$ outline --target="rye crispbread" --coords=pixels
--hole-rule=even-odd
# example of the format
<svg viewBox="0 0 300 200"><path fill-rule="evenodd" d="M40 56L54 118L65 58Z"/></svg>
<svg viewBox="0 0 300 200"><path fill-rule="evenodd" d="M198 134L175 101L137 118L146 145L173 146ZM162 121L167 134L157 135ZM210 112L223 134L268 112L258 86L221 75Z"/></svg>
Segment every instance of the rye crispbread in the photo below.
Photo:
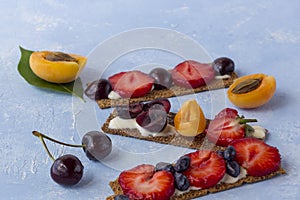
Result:
<svg viewBox="0 0 300 200"><path fill-rule="evenodd" d="M160 143L165 144L177 146L189 148L196 149L204 148L217 149L219 148L205 138L205 134L203 133L200 134L195 137L188 137L177 134L172 135L168 136L142 136L138 129L115 129L109 128L109 124L111 120L117 116L116 111L115 111L110 114L110 115L105 123L103 124L102 129L105 133L122 136L134 138L144 140ZM174 124L173 120L175 116L175 113L170 112L168 115L168 124L174 126Z"/></svg>
<svg viewBox="0 0 300 200"><path fill-rule="evenodd" d="M286 173L284 169L282 167L278 170L268 175L264 176L257 177L251 176L245 176L247 177L241 179L234 183L222 183L218 184L215 186L207 189L197 190L191 190L186 193L178 195L173 196L170 200L187 200L207 195L211 193L214 193L238 187L244 184L248 184L257 182L269 179L277 175L284 174ZM113 200L115 195L123 194L123 192L118 182L118 179L115 180L110 182L109 184L114 193L114 195L107 197L106 200Z"/></svg>
<svg viewBox="0 0 300 200"><path fill-rule="evenodd" d="M118 105L127 105L130 103L139 102L150 101L159 98L168 98L177 96L181 96L189 94L197 93L205 91L219 89L224 88L228 88L238 76L235 72L234 72L230 74L230 78L226 79L215 79L208 83L207 85L192 89L188 89L177 86L173 86L169 89L161 90L154 90L142 97L137 98L125 99L106 99L98 100L96 101L100 108L103 109L105 108L114 107Z"/></svg>
<svg viewBox="0 0 300 200"><path fill-rule="evenodd" d="M194 149L222 149L223 147L215 145L215 144L209 141L208 140L205 133L201 133L194 137L189 137L178 134L177 132L172 135L164 136L142 136L138 129L128 129L130 128L122 129L109 128L110 121L116 117L117 117L117 113L115 109L109 116L106 121L102 126L102 130L106 133L114 135L117 135L125 137L129 137L137 139L149 141L158 143L165 144L182 147ZM177 113L169 112L167 122L168 120L168 125L174 126L174 118L176 114ZM208 127L210 119L206 119L206 123ZM260 139L265 140L266 136Z"/></svg>

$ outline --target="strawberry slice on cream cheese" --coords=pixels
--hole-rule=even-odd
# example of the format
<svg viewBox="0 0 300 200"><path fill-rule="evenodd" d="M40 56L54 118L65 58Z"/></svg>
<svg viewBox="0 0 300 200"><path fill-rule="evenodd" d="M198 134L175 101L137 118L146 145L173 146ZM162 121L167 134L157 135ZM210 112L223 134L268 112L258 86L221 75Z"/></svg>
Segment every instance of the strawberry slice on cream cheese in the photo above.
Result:
<svg viewBox="0 0 300 200"><path fill-rule="evenodd" d="M155 80L150 76L140 71L134 70L136 71L121 72L114 75L108 78L109 81L112 86L113 90L114 91L124 98L134 98L143 96L150 92L154 83Z"/></svg>

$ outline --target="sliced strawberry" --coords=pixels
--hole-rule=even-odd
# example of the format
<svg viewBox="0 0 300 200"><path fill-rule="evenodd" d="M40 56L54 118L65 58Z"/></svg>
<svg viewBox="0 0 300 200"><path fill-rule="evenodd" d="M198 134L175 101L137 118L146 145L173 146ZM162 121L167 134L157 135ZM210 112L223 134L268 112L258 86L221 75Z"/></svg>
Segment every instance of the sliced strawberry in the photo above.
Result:
<svg viewBox="0 0 300 200"><path fill-rule="evenodd" d="M121 97L126 98L130 98L140 97L145 95L150 92L154 83L154 79L150 76L140 71L134 70L136 71L121 72L110 77L108 79L112 86L114 91L118 93Z"/></svg>
<svg viewBox="0 0 300 200"><path fill-rule="evenodd" d="M255 176L264 176L276 171L280 168L280 164L281 160L280 155L278 149L267 144L261 140L254 138L245 138L233 141L230 145L234 147L236 151L236 160L241 166L247 170L248 175Z"/></svg>
<svg viewBox="0 0 300 200"><path fill-rule="evenodd" d="M123 75L127 73L128 72L119 72L121 73L114 74L114 75L109 77L108 79L113 88L115 87L115 84L116 86L118 82Z"/></svg>
<svg viewBox="0 0 300 200"><path fill-rule="evenodd" d="M206 64L200 63L192 60L188 60L179 64L173 69L171 71L173 82L177 85L181 87L190 88L195 88L204 85L214 78L215 74L214 70L210 64Z"/></svg>
<svg viewBox="0 0 300 200"><path fill-rule="evenodd" d="M128 195L130 199L157 200L168 200L173 194L175 190L174 182L174 178L171 172L163 171L159 171L155 172L155 168L153 165L143 164L135 167L129 170L122 172L119 177L119 183L125 195Z"/></svg>
<svg viewBox="0 0 300 200"><path fill-rule="evenodd" d="M206 133L208 140L220 146L228 146L232 141L237 139L244 138L246 132L245 128L245 124L248 122L256 122L256 120L254 119L243 119L245 118L239 116L237 111L233 109L229 108L226 108L219 112L216 116L212 121L211 120L207 129L206 128Z"/></svg>
<svg viewBox="0 0 300 200"><path fill-rule="evenodd" d="M222 110L214 117L216 118L220 118L224 117L231 118L236 118L238 115L238 111L234 109L230 108L226 108Z"/></svg>
<svg viewBox="0 0 300 200"><path fill-rule="evenodd" d="M220 146L228 146L228 144L234 140L238 139L246 137L245 136L245 130L243 127L243 125L239 124L239 120L238 120L234 118L216 118L210 122L207 130L206 133L208 140Z"/></svg>
<svg viewBox="0 0 300 200"><path fill-rule="evenodd" d="M206 150L198 150L198 151L187 154L191 159L190 167L185 171L183 172L188 178L190 182L191 186L199 187L203 189L208 188L214 186L222 179L225 174L226 171L225 160L215 152L214 151Z"/></svg>

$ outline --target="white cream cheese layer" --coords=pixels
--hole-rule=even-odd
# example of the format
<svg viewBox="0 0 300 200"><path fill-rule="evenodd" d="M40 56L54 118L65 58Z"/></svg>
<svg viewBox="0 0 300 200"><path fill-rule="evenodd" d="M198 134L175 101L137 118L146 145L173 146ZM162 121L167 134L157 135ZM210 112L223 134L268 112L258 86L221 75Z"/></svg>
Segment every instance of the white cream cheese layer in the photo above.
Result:
<svg viewBox="0 0 300 200"><path fill-rule="evenodd" d="M119 94L113 91L111 91L108 96L109 99L120 99L121 97Z"/></svg>
<svg viewBox="0 0 300 200"><path fill-rule="evenodd" d="M190 186L187 190L183 191L181 191L177 189L175 189L175 191L173 195L173 196L178 195L180 195L188 192L192 190L201 190L201 188L200 187Z"/></svg>
<svg viewBox="0 0 300 200"><path fill-rule="evenodd" d="M167 125L161 132L151 132L145 129L137 124L135 119L123 119L117 116L110 121L109 126L110 129L127 129L125 128L134 129L138 129L142 136L167 136L171 135L176 134L176 132L175 127L168 124Z"/></svg>
<svg viewBox="0 0 300 200"><path fill-rule="evenodd" d="M137 124L135 120L136 119L123 119L117 116L117 117L114 118L110 121L109 126L110 129L125 129L127 128L132 129L136 128L136 124Z"/></svg>
<svg viewBox="0 0 300 200"><path fill-rule="evenodd" d="M215 76L215 79L221 80L222 79L227 79L231 78L231 76L227 74L223 75L219 75Z"/></svg>

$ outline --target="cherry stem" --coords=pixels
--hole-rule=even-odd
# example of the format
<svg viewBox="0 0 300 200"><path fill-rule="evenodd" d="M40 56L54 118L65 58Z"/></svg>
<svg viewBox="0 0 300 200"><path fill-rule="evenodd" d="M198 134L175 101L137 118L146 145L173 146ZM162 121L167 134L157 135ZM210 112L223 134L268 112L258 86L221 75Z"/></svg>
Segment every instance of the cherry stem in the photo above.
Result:
<svg viewBox="0 0 300 200"><path fill-rule="evenodd" d="M47 153L52 160L53 161L55 161L55 159L51 153L50 152L42 136L38 136L40 139L43 145L46 150Z"/></svg>
<svg viewBox="0 0 300 200"><path fill-rule="evenodd" d="M85 147L85 145L76 145L64 143L47 136L48 135L45 135L37 131L33 131L32 134L40 139L47 153L52 160L55 161L55 159L51 153L50 152L45 142L44 138L56 143L67 146L74 147Z"/></svg>
<svg viewBox="0 0 300 200"><path fill-rule="evenodd" d="M32 133L33 135L43 139L44 138L56 143L67 146L71 147L75 147L80 148L85 147L85 145L81 145L71 144L65 143L54 139L44 134L37 131L33 131Z"/></svg>

